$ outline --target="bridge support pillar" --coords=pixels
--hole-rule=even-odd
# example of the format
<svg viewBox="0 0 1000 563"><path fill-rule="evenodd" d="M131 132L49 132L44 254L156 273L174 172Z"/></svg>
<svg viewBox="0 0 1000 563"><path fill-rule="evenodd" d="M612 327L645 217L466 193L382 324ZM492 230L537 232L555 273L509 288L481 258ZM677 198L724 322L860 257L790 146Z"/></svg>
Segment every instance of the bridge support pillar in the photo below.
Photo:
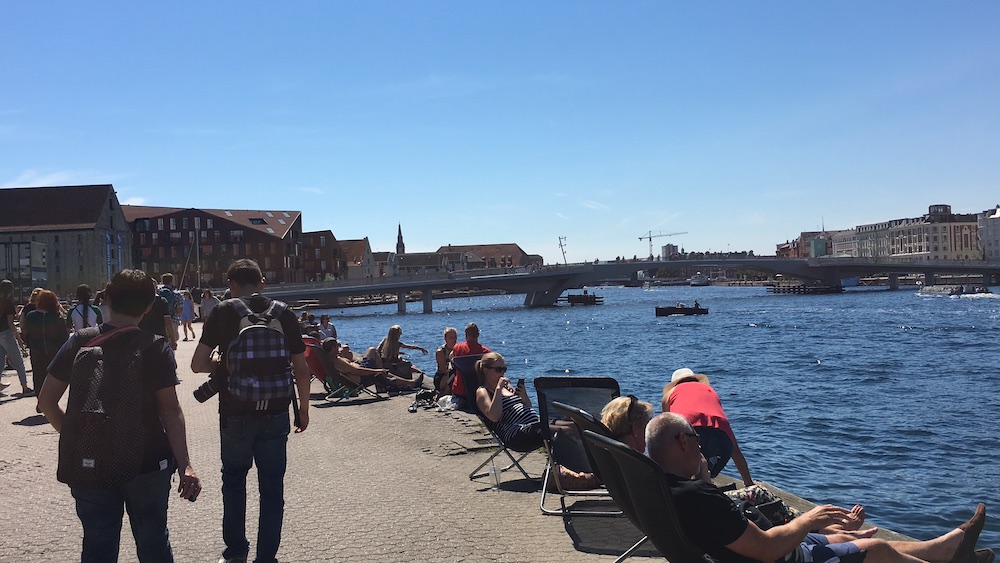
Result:
<svg viewBox="0 0 1000 563"><path fill-rule="evenodd" d="M925 272L924 275L923 285L926 287L935 285L935 274L932 272Z"/></svg>
<svg viewBox="0 0 1000 563"><path fill-rule="evenodd" d="M431 289L427 288L427 289L422 290L423 314L429 314L433 312L433 295Z"/></svg>
<svg viewBox="0 0 1000 563"><path fill-rule="evenodd" d="M892 290L899 290L899 275L895 273L891 273L888 275L889 289Z"/></svg>
<svg viewBox="0 0 1000 563"><path fill-rule="evenodd" d="M983 281L983 285L988 287L988 286L992 285L992 274L988 273L989 272L984 272L982 275Z"/></svg>
<svg viewBox="0 0 1000 563"><path fill-rule="evenodd" d="M525 297L524 305L530 308L535 307L554 306L562 292L566 289L566 285L565 281L560 281L547 290L528 292Z"/></svg>
<svg viewBox="0 0 1000 563"><path fill-rule="evenodd" d="M406 312L406 300L407 292L403 291L397 291L397 309L398 313L405 314Z"/></svg>

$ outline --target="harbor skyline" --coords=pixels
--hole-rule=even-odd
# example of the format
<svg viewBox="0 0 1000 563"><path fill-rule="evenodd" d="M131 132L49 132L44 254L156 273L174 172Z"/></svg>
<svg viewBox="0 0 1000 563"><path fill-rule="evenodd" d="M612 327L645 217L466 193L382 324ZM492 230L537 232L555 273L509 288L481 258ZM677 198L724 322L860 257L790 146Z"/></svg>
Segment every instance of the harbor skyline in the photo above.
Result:
<svg viewBox="0 0 1000 563"><path fill-rule="evenodd" d="M762 7L725 3L708 6L651 3L620 6L567 3L474 5L455 2L338 4L140 5L118 2L86 7L60 2L8 6L9 28L0 39L7 87L0 97L0 185L8 187L113 183L123 204L210 208L301 209L305 230L331 229L339 239L369 238L374 251L394 248L397 225L402 223L410 252L432 251L444 244L515 242L552 262L562 260L558 237L565 237L568 262L648 254L647 231L688 233L655 240L698 251L774 253L775 246L801 231L843 229L888 218L921 216L930 204L947 203L958 213L978 213L997 204L1000 117L998 67L1000 7L985 1L954 6L900 2L827 6L782 2Z"/></svg>

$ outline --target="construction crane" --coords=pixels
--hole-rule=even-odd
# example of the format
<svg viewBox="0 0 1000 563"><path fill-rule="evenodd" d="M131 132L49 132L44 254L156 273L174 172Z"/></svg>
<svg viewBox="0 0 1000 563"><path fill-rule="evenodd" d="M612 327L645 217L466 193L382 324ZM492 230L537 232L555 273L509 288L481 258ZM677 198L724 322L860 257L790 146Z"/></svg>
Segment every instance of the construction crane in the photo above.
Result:
<svg viewBox="0 0 1000 563"><path fill-rule="evenodd" d="M639 237L639 240L649 240L649 256L651 260L653 256L653 239L655 238L673 236L677 235L688 234L687 232L678 232L666 233L659 231L650 231L643 235Z"/></svg>

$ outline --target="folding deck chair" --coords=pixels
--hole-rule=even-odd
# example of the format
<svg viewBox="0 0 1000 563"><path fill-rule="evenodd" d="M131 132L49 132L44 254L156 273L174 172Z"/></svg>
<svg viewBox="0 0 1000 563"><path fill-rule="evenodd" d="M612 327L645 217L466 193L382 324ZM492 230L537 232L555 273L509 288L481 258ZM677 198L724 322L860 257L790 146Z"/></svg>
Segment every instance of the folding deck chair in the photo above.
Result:
<svg viewBox="0 0 1000 563"><path fill-rule="evenodd" d="M714 563L714 559L692 543L684 532L673 501L666 475L651 459L618 441L585 429L583 439L590 449L604 476L608 479L605 483L615 500L623 509L627 517L644 533L662 555L672 563Z"/></svg>
<svg viewBox="0 0 1000 563"><path fill-rule="evenodd" d="M452 364L457 373L461 375L465 391L466 410L477 415L482 423L486 428L499 448L469 474L470 481L490 474L490 472L480 472L486 465L492 463L495 458L502 453L510 459L511 464L500 469L501 474L516 467L526 480L532 479L519 463L535 450L524 452L515 452L519 454L517 458L504 443L494 429L494 423L479 411L476 401L476 391L478 378L474 376L475 364L483 355L469 355L452 358Z"/></svg>
<svg viewBox="0 0 1000 563"><path fill-rule="evenodd" d="M567 418L554 409L553 403L558 402L593 412L598 412L609 402L620 395L619 385L615 379L608 377L555 376L551 377L538 377L533 382L537 395L539 416L544 421L543 430L547 459L539 507L544 514L563 516L577 514L617 516L621 515L621 511L569 509L566 504L566 498L572 496L609 496L605 488L585 490L568 490L561 483L557 466L561 465L576 471L590 472L592 469L577 428L572 424L566 425L566 430L552 434L552 423ZM560 509L546 508L546 501L550 492L559 495Z"/></svg>
<svg viewBox="0 0 1000 563"><path fill-rule="evenodd" d="M312 337L304 336L303 340L306 345L305 358L312 374L323 383L324 387L328 394L326 398L329 400L332 393L339 388L343 388L344 392L332 402L338 402L348 397L364 393L378 400L386 399L377 392L368 388L375 385L377 377L373 375L360 377L360 383L356 383L338 372L334 367L327 354L318 340Z"/></svg>

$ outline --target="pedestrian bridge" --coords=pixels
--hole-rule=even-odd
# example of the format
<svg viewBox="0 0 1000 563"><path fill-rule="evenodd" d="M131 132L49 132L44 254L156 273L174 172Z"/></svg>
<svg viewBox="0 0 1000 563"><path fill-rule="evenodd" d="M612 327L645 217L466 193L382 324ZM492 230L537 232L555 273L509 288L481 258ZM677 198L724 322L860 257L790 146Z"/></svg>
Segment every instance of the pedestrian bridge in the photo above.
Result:
<svg viewBox="0 0 1000 563"><path fill-rule="evenodd" d="M786 277L795 277L829 285L839 285L841 279L857 276L884 274L890 276L890 286L901 274L919 274L925 276L925 284L932 286L935 274L982 274L987 281L1000 274L1000 262L970 261L911 261L894 259L844 258L782 259L771 257L731 258L714 257L687 260L602 262L544 266L525 269L498 269L406 275L364 280L347 280L306 284L284 284L268 287L268 295L291 303L303 300L315 300L321 303L333 303L349 297L395 294L398 312L406 312L406 296L411 292L420 292L424 313L432 312L433 292L464 289L492 289L525 294L525 307L552 306L563 292L608 280L634 280L638 272L643 271L650 276L660 269L699 268L748 269L778 273Z"/></svg>

